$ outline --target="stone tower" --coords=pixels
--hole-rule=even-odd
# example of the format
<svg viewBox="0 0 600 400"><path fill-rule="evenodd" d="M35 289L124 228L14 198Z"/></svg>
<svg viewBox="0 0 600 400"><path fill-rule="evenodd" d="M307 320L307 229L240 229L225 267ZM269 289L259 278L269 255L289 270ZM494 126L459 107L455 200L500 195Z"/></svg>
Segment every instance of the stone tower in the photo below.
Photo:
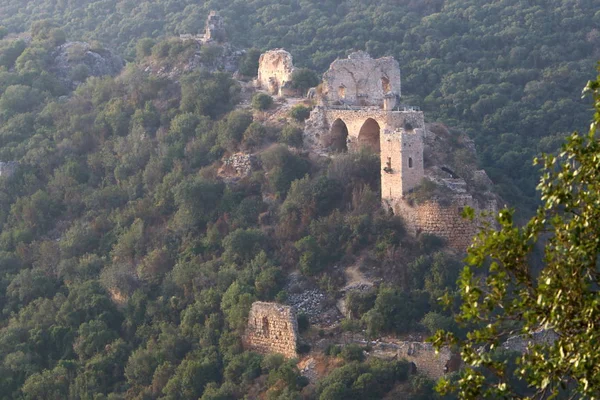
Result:
<svg viewBox="0 0 600 400"><path fill-rule="evenodd" d="M207 41L226 42L226 32L224 22L219 14L215 11L210 11L209 15L206 22L204 40Z"/></svg>
<svg viewBox="0 0 600 400"><path fill-rule="evenodd" d="M383 135L381 143L381 152L380 156L382 164L381 178L382 202L390 204L401 199L413 189L420 184L424 176L423 149L424 151L423 136L423 128L415 128L406 122L406 126L400 127Z"/></svg>
<svg viewBox="0 0 600 400"><path fill-rule="evenodd" d="M253 303L249 314L246 332L243 338L244 348L263 354L274 353L281 354L288 358L295 358L297 355L296 347L298 338L298 332L296 315L290 307L275 303L259 302Z"/></svg>

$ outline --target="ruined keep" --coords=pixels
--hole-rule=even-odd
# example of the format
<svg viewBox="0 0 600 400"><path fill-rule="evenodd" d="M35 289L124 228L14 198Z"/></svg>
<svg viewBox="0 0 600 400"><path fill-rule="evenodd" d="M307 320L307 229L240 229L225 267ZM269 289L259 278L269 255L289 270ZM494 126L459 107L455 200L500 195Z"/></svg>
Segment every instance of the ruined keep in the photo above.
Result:
<svg viewBox="0 0 600 400"><path fill-rule="evenodd" d="M391 98L393 103L401 95L401 80L399 63L392 57L387 57L376 59L371 58L366 52L359 51L351 54L347 59L338 59L331 64L330 69L323 75L322 96L323 101L330 105L345 104L357 106L371 106L380 107ZM396 104L390 104L389 109L393 108Z"/></svg>
<svg viewBox="0 0 600 400"><path fill-rule="evenodd" d="M292 77L294 70L292 54L282 49L274 49L266 52L262 54L259 60L259 64L258 77L255 83L257 87L262 88L272 95L284 96L290 94Z"/></svg>
<svg viewBox="0 0 600 400"><path fill-rule="evenodd" d="M253 303L249 314L246 332L243 338L244 348L261 354L276 353L282 354L287 358L293 358L297 357L296 347L298 336L297 319L291 307L282 305L276 303L258 302Z"/></svg>
<svg viewBox="0 0 600 400"><path fill-rule="evenodd" d="M381 165L381 194L383 206L389 211L403 218L408 231L414 235L425 233L433 234L447 239L450 246L463 251L477 230L477 223L463 221L461 214L464 207L469 206L478 211L488 210L493 212L496 208L494 200L484 199L482 203L466 190L467 183L463 178L435 176L435 171L425 168L424 155L427 137L433 135L426 127L423 113L418 108L401 104L401 77L399 65L391 56L373 60L366 52L355 52L346 59L334 61L324 75L321 92L317 99L317 103L305 125L304 144L317 154L328 155L367 148L379 154ZM434 198L422 204L414 204L406 197L423 182L424 177L448 188L443 203Z"/></svg>

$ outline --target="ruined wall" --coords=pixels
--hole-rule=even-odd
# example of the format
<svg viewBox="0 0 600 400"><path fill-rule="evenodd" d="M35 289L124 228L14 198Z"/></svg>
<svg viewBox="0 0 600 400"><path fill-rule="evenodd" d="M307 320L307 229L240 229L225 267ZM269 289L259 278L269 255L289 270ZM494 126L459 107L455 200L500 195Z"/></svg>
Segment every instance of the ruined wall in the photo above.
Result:
<svg viewBox="0 0 600 400"><path fill-rule="evenodd" d="M204 38L205 41L213 41L222 42L226 41L226 32L224 22L219 14L215 11L210 11L206 23Z"/></svg>
<svg viewBox="0 0 600 400"><path fill-rule="evenodd" d="M351 54L347 59L339 59L333 62L323 77L322 101L326 104L346 104L364 106L376 106L382 108L384 104L384 98L389 94L400 96L401 92L401 81L399 63L392 57L386 57L378 59L373 59L367 53L360 51Z"/></svg>
<svg viewBox="0 0 600 400"><path fill-rule="evenodd" d="M497 212L497 204L492 200L483 207L468 194L460 194L458 195L450 195L442 200L430 200L418 205L410 205L407 200L401 200L390 204L395 214L403 218L408 232L415 236L422 233L432 234L445 239L452 248L463 251L471 244L473 236L478 232L481 220L470 221L461 217L465 206L475 208L476 215L483 211Z"/></svg>
<svg viewBox="0 0 600 400"><path fill-rule="evenodd" d="M257 85L267 91L272 95L282 95L282 89L289 87L294 70L292 57L290 53L282 49L275 49L262 54L259 60L259 68L258 72Z"/></svg>
<svg viewBox="0 0 600 400"><path fill-rule="evenodd" d="M249 314L247 330L243 339L245 348L262 354L275 353L281 354L288 358L293 358L297 357L296 346L298 337L297 320L295 315L291 307L274 303L256 302L252 306Z"/></svg>
<svg viewBox="0 0 600 400"><path fill-rule="evenodd" d="M428 343L414 342L401 342L397 351L397 358L404 359L415 364L417 368L417 373L423 374L431 379L436 380L444 376L444 374L460 370L461 362L459 356L454 354L447 348L442 348L437 354L432 344Z"/></svg>

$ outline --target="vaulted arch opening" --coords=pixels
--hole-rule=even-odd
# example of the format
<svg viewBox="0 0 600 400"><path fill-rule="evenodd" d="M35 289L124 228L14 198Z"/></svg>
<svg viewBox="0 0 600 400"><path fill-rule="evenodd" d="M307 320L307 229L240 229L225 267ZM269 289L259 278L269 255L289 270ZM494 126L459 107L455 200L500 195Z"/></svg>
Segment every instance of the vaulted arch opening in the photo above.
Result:
<svg viewBox="0 0 600 400"><path fill-rule="evenodd" d="M348 129L345 123L341 119L337 119L331 126L330 134L326 144L325 142L325 146L330 148L333 152L348 152L347 142L348 134Z"/></svg>
<svg viewBox="0 0 600 400"><path fill-rule="evenodd" d="M380 126L374 119L370 118L365 121L365 122L361 128L358 137L358 143L361 148L368 148L375 152L380 153Z"/></svg>
<svg viewBox="0 0 600 400"><path fill-rule="evenodd" d="M265 315L262 320L262 329L263 335L267 338L271 337L270 336L270 326L268 318Z"/></svg>

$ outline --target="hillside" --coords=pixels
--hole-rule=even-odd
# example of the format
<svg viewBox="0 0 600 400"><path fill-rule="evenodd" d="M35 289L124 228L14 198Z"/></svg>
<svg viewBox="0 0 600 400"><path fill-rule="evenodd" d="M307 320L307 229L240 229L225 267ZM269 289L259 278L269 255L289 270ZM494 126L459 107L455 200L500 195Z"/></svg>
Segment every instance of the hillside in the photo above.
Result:
<svg viewBox="0 0 600 400"><path fill-rule="evenodd" d="M482 5L474 0L404 1L244 1L200 2L185 0L175 2L157 1L104 1L86 0L67 2L32 0L23 8L20 0L7 0L0 5L0 25L6 26L9 32L26 32L34 21L46 18L57 22L70 37L89 41L97 40L131 58L135 56L135 44L143 37L160 38L166 35L201 33L208 10L217 9L224 16L232 42L242 48L256 47L262 50L283 47L292 52L298 65L313 68L322 73L335 58L354 50L365 50L375 57L391 55L401 62L405 92L414 96L409 103L421 106L433 120L465 129L476 142L482 164L496 183L505 199L523 210L531 210L534 204L537 173L530 160L540 152L554 151L567 133L577 129L584 129L587 123L587 107L580 99L580 91L594 71L595 63L600 57L600 16L595 0L553 0L542 3L520 0L504 0Z"/></svg>
<svg viewBox="0 0 600 400"><path fill-rule="evenodd" d="M104 399L436 399L433 378L457 368L448 350L440 363L423 339L440 328L463 333L452 317L457 310L440 306L439 297L455 299L465 244L451 239L473 233L460 218L464 200L492 211L506 200L525 214L531 210L536 172L530 164L533 153L555 150L566 132L585 126L588 116L579 90L592 74L598 47L599 15L592 1L554 2L552 11L529 2L507 1L481 6L464 1L402 2L220 2L229 40L208 41L178 34L200 33L213 3L109 1L26 2L7 0L0 9L0 71L0 399ZM394 55L402 68L402 96L377 97L377 101L403 100L391 108L399 115L396 125L365 116L360 123L399 140L422 134L420 158L406 158L406 165L422 172L394 198L385 181L400 170L396 159L382 155L380 143L361 145L362 126L333 129L334 119L320 127L327 135L342 132L344 140L307 135L325 113L381 112L346 104L345 84L328 91L337 101L325 102L321 74L336 57L369 58L355 49L367 49L374 57ZM311 67L282 88L294 94L272 98L254 84L261 49L285 46L297 65ZM265 333L269 346L296 324L300 339L285 348L301 361L247 350L248 326ZM286 321L260 318L262 302L289 305L298 317ZM417 222L408 220L401 207L382 207L382 199L402 200L409 209L434 208ZM441 211L449 211L445 226L423 230ZM393 83L375 75L378 92ZM318 82L311 99L302 95ZM123 69L119 51L129 62ZM408 363L423 356L425 364ZM314 150L317 140L325 149Z"/></svg>

